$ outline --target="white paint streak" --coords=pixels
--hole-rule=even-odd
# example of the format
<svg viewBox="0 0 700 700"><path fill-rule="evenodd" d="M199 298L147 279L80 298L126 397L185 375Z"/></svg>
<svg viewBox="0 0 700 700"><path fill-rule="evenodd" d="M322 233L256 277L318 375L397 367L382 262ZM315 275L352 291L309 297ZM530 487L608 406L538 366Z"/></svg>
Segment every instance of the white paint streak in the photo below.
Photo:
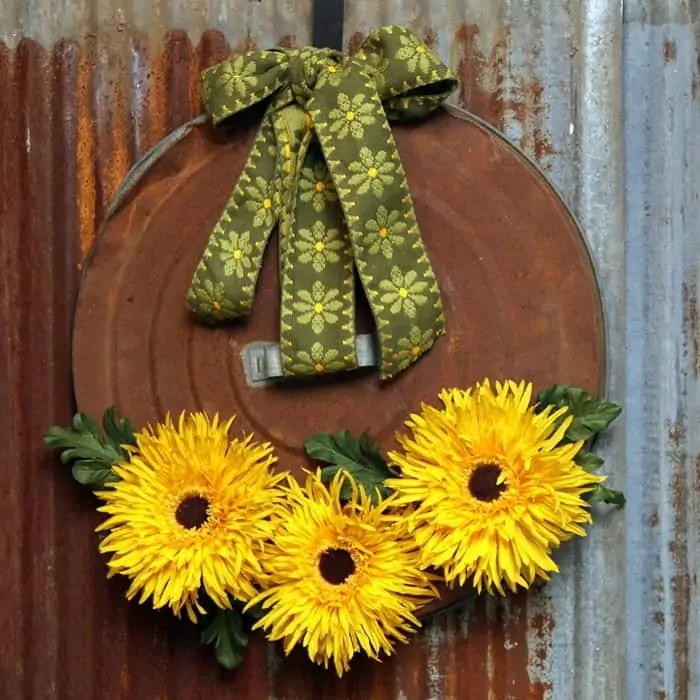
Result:
<svg viewBox="0 0 700 700"><path fill-rule="evenodd" d="M443 619L438 619L426 625L424 631L427 648L427 666L426 670L428 678L428 683L429 697L425 700L443 700L441 695L443 683L440 659L441 646L446 642L446 635L442 625Z"/></svg>

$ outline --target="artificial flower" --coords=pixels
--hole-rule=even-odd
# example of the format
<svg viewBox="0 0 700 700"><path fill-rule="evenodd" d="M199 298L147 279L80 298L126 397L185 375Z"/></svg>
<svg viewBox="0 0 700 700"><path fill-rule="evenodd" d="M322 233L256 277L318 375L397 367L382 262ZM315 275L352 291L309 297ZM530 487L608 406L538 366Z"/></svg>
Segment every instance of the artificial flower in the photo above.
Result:
<svg viewBox="0 0 700 700"><path fill-rule="evenodd" d="M263 575L261 564L263 543L272 533L271 517L280 499L281 491L278 485L285 475L272 473L271 465L276 461L270 444L253 442L252 435L230 441L229 432L234 418L220 424L217 414L211 419L204 413L182 414L176 427L169 416L153 428L149 426L136 435L136 446L129 448L129 460L115 463L113 470L118 479L96 494L106 503L97 509L110 515L97 529L108 533L100 545L100 552L110 554L108 575L121 574L131 578L127 599L140 594L140 604L151 598L154 609L170 606L178 617L183 607L193 622L204 611L199 596L202 588L217 607L230 609L233 599L245 602L257 594Z"/></svg>
<svg viewBox="0 0 700 700"><path fill-rule="evenodd" d="M392 654L395 640L403 642L420 624L414 614L415 610L436 594L429 575L419 570L416 541L406 532L404 522L391 513L392 497L373 505L363 488L355 484L349 474L341 469L326 486L319 471L308 476L303 487L290 477L286 488L287 512L279 515L273 542L267 547L263 564L271 580L267 588L247 606L260 605L264 613L254 628L263 628L271 641L282 640L286 655L298 644L303 645L312 661L328 667L331 663L340 677L348 669L351 658L360 650L376 660L380 653ZM341 501L341 491L346 480L352 484L352 497L347 501Z"/></svg>
<svg viewBox="0 0 700 700"><path fill-rule="evenodd" d="M583 443L560 444L573 419L566 407L556 410L549 406L538 412L531 402L532 384L496 383L495 391L487 380L470 390L444 390L440 395L443 409L423 405L421 413L410 417L406 424L413 434L397 436L403 451L390 451L388 460L401 470L401 477L386 480L386 486L395 491L398 505L408 507L407 522L421 549L421 565L442 570L446 583L463 585L469 578L478 591L503 592L529 586L538 576L546 580L559 569L551 556L552 550L568 539L586 534L582 525L592 520L584 495L604 479L580 468L574 461Z"/></svg>

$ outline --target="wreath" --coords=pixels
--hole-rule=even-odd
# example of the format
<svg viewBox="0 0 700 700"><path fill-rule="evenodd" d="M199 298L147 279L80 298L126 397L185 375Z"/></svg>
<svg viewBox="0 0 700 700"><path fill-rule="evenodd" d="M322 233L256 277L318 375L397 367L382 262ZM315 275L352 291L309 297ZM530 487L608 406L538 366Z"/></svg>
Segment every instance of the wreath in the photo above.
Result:
<svg viewBox="0 0 700 700"><path fill-rule="evenodd" d="M618 417L622 407L576 386L557 384L533 396L532 381L486 379L470 387L448 387L407 416L394 448L385 452L372 437L372 425L358 437L347 430L311 433L303 444L311 465L298 481L291 473L298 465L281 463L272 444L236 429L236 416L188 410L138 429L112 405L100 419L78 411L70 426L53 426L45 438L80 484L94 492L104 517L97 528L109 575L128 579L127 598L196 623L222 666L232 669L241 663L249 631L259 629L288 653L301 645L311 660L342 675L358 653L379 660L416 633L426 609L448 588L467 587L476 595L507 595L559 571L553 553L563 543L586 534L595 502L624 505L623 493L606 487L602 459L591 450L592 441ZM446 332L441 292L421 237L405 175L387 122L426 118L458 84L455 77L423 43L402 27L386 27L372 33L353 57L322 49L252 51L209 68L203 75L203 96L209 119L216 125L261 101L268 103L245 166L195 270L185 300L190 313L209 325L249 315L268 237L279 228L280 344L252 347L245 373L269 381L378 367L383 382L409 370ZM366 294L375 323L376 340L355 330L355 271ZM113 213L145 171L170 145L157 146L127 177L108 214Z"/></svg>

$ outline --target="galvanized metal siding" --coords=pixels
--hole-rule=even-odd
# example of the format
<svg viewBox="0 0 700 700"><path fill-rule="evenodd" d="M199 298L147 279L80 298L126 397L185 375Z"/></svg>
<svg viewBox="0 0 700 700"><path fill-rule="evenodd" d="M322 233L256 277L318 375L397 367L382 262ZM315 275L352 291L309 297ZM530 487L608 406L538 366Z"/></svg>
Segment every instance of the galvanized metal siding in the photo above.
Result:
<svg viewBox="0 0 700 700"><path fill-rule="evenodd" d="M48 424L70 416L70 313L77 285L77 269L108 200L131 162L172 128L196 113L198 71L234 50L310 41L311 1L238 0L153 2L6 0L0 4L0 198L0 386L3 509L0 518L0 698L192 698L212 687L209 673L217 677L217 697L429 698L595 700L694 700L700 696L697 599L698 545L700 321L697 308L699 247L698 4L692 0L629 0L625 7L611 0L530 0L348 1L345 35L349 47L376 25L397 21L417 30L461 74L461 103L500 128L546 168L585 227L603 284L610 346L609 391L626 405L625 420L602 445L614 483L628 489L628 509L604 516L585 543L560 552L561 575L546 588L509 602L438 618L394 662L364 666L344 683L301 675L271 649L254 643L244 672L224 683L206 663L193 664L189 639L172 638L168 625L119 602L120 590L106 581L92 532L91 500L80 495L53 459L47 459L39 437Z"/></svg>
<svg viewBox="0 0 700 700"><path fill-rule="evenodd" d="M625 121L627 230L626 245L627 277L628 411L628 489L626 582L628 697L700 698L700 658L698 616L700 453L700 326L698 318L698 265L700 261L700 130L697 2L645 2L628 3L625 20Z"/></svg>

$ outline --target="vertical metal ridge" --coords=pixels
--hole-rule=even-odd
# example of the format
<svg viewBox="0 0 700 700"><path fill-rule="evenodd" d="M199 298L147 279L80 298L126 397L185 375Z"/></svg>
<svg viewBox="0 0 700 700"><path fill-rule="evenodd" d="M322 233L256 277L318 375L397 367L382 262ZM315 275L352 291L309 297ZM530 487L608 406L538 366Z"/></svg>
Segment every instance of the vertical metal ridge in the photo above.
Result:
<svg viewBox="0 0 700 700"><path fill-rule="evenodd" d="M67 424L73 415L71 357L72 311L77 293L80 246L79 183L81 171L76 154L79 147L80 104L76 97L80 74L80 54L76 44L60 41L46 57L49 74L53 73L54 83L51 96L53 133L51 168L45 166L46 188L52 198L51 227L44 235L51 240L53 326L51 343L47 343L47 351L52 354L51 383L53 387L52 423ZM75 502L75 489L65 467L57 469L54 456L47 453L43 462L56 480L55 507L51 524L55 532L55 561L57 630L55 642L58 648L58 675L54 695L68 694L74 697L88 697L92 691L92 674L72 663L73 654L82 658L84 667L91 668L95 665L93 626L94 622L94 607L81 594L84 589L76 579L76 571L90 572L90 562L94 560L94 540L91 532L80 526L78 518L67 518L61 504ZM72 562L69 568L63 564L67 561Z"/></svg>
<svg viewBox="0 0 700 700"><path fill-rule="evenodd" d="M591 246L603 295L608 347L607 392L610 398L626 405L626 351L625 334L626 300L622 98L622 3L618 0L589 0L579 7L579 83L577 123L580 141L578 214ZM611 562L626 560L625 511L601 508L586 540L576 544L576 580L575 599L569 602L575 613L575 633L573 639L575 654L574 696L581 700L597 700L604 697L624 697L626 690L626 668L623 655L615 652L626 631L624 578L609 575ZM620 419L595 447L605 460L604 472L613 486L625 488L625 421ZM560 620L568 613L561 609L555 611L555 619ZM558 697L556 685L553 697Z"/></svg>
<svg viewBox="0 0 700 700"><path fill-rule="evenodd" d="M22 357L17 385L12 390L20 392L20 434L23 438L21 457L25 466L22 482L23 496L23 527L28 538L22 551L23 605L27 614L24 644L24 664L30 670L26 691L30 697L54 692L58 684L58 610L55 511L57 475L47 458L41 439L42 434L54 420L57 395L54 371L57 356L68 349L55 348L53 342L56 323L56 285L54 197L53 177L55 137L52 104L54 89L51 57L31 41L22 40L16 54L16 75L19 85L20 140L17 178L20 186L19 238L16 264L19 275L20 303L18 326Z"/></svg>
<svg viewBox="0 0 700 700"><path fill-rule="evenodd" d="M700 434L696 428L700 422L700 336L697 305L700 238L698 230L700 179L698 166L700 114L700 82L697 2L638 0L626 6L625 45L625 92L627 196L628 335L629 361L628 395L636 397L628 412L629 439L628 456L630 502L634 506L626 511L630 544L627 565L628 665L641 671L629 676L629 696L692 700L700 695L697 598L698 590L700 522Z"/></svg>
<svg viewBox="0 0 700 700"><path fill-rule="evenodd" d="M20 400L22 342L19 331L21 307L20 272L18 268L20 231L20 220L18 202L21 198L19 179L19 142L21 138L20 121L18 111L19 95L15 53L0 45L0 118L0 183L0 309L0 405L3 419L0 423L0 440L3 447L3 465L0 471L0 492L5 502L0 530L0 555L4 563L0 583L0 627L7 632L0 636L0 694L4 697L24 698L28 673L25 669L24 656L25 639L28 635L22 556L27 547L23 513L25 504L24 477L25 466L21 428L22 420Z"/></svg>

